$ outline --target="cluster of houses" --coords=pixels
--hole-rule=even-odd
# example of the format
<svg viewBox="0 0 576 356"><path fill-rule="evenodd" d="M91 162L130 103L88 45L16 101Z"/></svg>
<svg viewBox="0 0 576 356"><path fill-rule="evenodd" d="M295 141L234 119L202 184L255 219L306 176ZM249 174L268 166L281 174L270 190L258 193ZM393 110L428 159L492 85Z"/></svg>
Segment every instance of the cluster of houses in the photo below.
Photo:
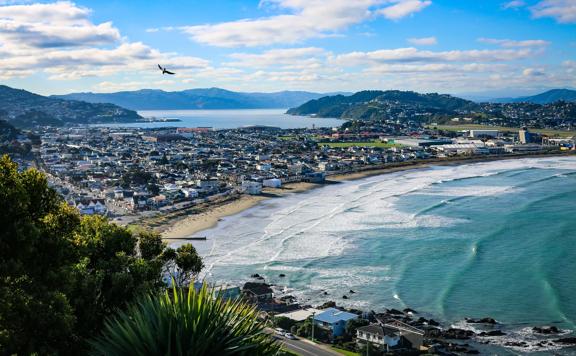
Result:
<svg viewBox="0 0 576 356"><path fill-rule="evenodd" d="M213 130L209 128L172 128L150 129L97 127L45 128L40 132L41 146L38 153L42 166L57 189L84 214L102 214L114 216L132 215L147 211L167 211L206 202L232 194L260 194L266 189L278 189L287 183L307 181L321 184L330 174L344 173L406 161L464 155L523 153L554 149L574 149L574 139L543 138L524 129L514 136L504 135L496 130L473 130L459 133L456 137L446 137L436 130L419 128L409 123L403 124L393 122L359 129L341 128L296 129L286 130L260 126L229 130Z"/></svg>
<svg viewBox="0 0 576 356"><path fill-rule="evenodd" d="M261 277L257 276L257 280L244 283L242 288L231 286L215 287L224 298L241 298L255 305L269 318L286 318L292 320L295 325L300 325L307 321L313 323L316 330L316 335L324 335L323 341L331 343L344 337L355 341L359 348L365 347L369 343L372 350L388 351L403 350L423 350L425 342L425 331L388 315L371 315L358 311L351 312L331 305L314 308L310 306L301 306L292 296L283 296L277 297L272 287L264 282ZM356 328L353 335L347 335L347 325L352 321L359 321L362 320L364 325Z"/></svg>

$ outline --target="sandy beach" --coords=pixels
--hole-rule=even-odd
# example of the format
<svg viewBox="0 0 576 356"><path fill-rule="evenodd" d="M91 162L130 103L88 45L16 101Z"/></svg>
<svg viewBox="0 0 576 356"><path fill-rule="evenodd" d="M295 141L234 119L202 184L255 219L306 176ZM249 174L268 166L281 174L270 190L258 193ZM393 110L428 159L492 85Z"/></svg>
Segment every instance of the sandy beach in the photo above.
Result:
<svg viewBox="0 0 576 356"><path fill-rule="evenodd" d="M262 200L281 197L288 194L301 192L322 186L324 185L304 182L286 184L282 189L264 189L262 195L257 196L243 195L236 199L221 205L207 208L204 212L197 214L191 214L180 219L170 219L156 230L162 231L162 237L166 240L178 239L192 236L199 232L213 227L224 217L237 214L258 204Z"/></svg>
<svg viewBox="0 0 576 356"><path fill-rule="evenodd" d="M526 155L502 156L463 158L455 158L439 160L417 161L411 161L376 169L369 169L362 171L329 175L325 184L316 184L304 182L298 183L289 183L280 189L264 189L263 194L258 196L242 195L236 199L230 199L222 203L207 207L200 213L191 212L185 216L168 217L154 229L162 233L162 237L167 241L189 237L202 231L216 226L219 220L225 217L237 214L255 206L263 200L277 198L290 194L302 192L321 187L326 184L335 183L342 181L355 180L373 176L387 174L395 172L438 166L475 163L499 160L556 156L561 154L543 154L535 155ZM565 153L561 155L569 155Z"/></svg>

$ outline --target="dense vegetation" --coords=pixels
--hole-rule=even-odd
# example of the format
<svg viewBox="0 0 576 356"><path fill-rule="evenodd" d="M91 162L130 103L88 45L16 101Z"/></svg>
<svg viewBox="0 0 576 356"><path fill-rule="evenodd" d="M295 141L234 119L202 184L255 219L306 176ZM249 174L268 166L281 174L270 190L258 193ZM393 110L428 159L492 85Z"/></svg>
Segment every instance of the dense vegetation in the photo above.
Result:
<svg viewBox="0 0 576 356"><path fill-rule="evenodd" d="M508 126L528 126L532 128L546 128L569 129L576 125L576 102L559 101L543 105L525 102L515 103L477 103L447 95L435 94L421 94L413 92L395 91L362 91L350 96L341 95L324 97L317 100L312 100L298 107L288 110L288 114L297 115L310 115L367 121L392 120L412 120L423 123L436 123L440 124L451 123L453 118L466 118L468 124L476 124Z"/></svg>
<svg viewBox="0 0 576 356"><path fill-rule="evenodd" d="M279 345L268 335L264 331L264 325L258 321L258 312L256 308L248 305L239 300L227 300L212 297L216 292L204 286L198 291L191 287L187 290L174 288L171 293L167 292L162 296L144 296L136 303L130 306L126 312L122 312L107 321L103 334L93 342L96 355L165 355L167 350L172 350L171 355L275 355L279 350Z"/></svg>
<svg viewBox="0 0 576 356"><path fill-rule="evenodd" d="M0 85L0 105L5 113L3 118L15 126L23 128L31 127L37 125L47 125L58 126L66 123L83 124L118 122L131 122L143 119L136 112L122 108L112 104L98 104L79 101L64 100L46 97L23 90L14 89L6 86Z"/></svg>
<svg viewBox="0 0 576 356"><path fill-rule="evenodd" d="M0 247L0 354L83 354L88 348L87 340L102 331L104 319L117 311L125 308L140 297L163 290L162 274L165 268L171 265L177 268L175 275L194 277L202 267L201 260L191 245L177 250L167 248L158 234L144 231L133 232L111 223L99 216L80 216L77 210L67 205L47 184L46 176L36 170L18 171L15 163L5 156L0 159Z"/></svg>
<svg viewBox="0 0 576 356"><path fill-rule="evenodd" d="M317 100L312 100L304 104L297 108L290 109L287 113L295 115L316 115L322 117L351 118L360 119L370 119L377 115L382 115L387 108L397 107L400 108L423 110L430 110L442 113L448 113L455 112L459 110L473 110L478 108L477 104L473 102L448 95L443 95L434 93L430 94L423 94L407 91L362 91L350 96L345 96L341 95L324 97Z"/></svg>

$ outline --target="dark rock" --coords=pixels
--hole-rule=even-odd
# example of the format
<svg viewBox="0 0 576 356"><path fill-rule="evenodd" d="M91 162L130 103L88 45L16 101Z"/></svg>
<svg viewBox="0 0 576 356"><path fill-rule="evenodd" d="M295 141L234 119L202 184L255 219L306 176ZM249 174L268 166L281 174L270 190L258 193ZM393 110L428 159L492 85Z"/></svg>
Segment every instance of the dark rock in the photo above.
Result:
<svg viewBox="0 0 576 356"><path fill-rule="evenodd" d="M342 298L344 299L348 299L349 298L345 295L344 294Z"/></svg>
<svg viewBox="0 0 576 356"><path fill-rule="evenodd" d="M428 322L429 325L434 326L439 326L440 324L434 320L433 319L429 319Z"/></svg>
<svg viewBox="0 0 576 356"><path fill-rule="evenodd" d="M491 331L485 332L481 332L478 336L484 337L486 336L490 337L491 336L502 336L507 334L505 333L500 330L493 330Z"/></svg>
<svg viewBox="0 0 576 356"><path fill-rule="evenodd" d="M324 291L323 294L324 295L328 295L328 292Z"/></svg>
<svg viewBox="0 0 576 356"><path fill-rule="evenodd" d="M523 341L519 342L513 341L508 342L504 343L505 346L520 347L527 347L528 345L527 343Z"/></svg>
<svg viewBox="0 0 576 356"><path fill-rule="evenodd" d="M566 344L576 344L576 337L569 337L567 338L563 338L554 340L555 343Z"/></svg>
<svg viewBox="0 0 576 356"><path fill-rule="evenodd" d="M395 309L387 309L387 313L395 315L403 315L404 313L402 311Z"/></svg>
<svg viewBox="0 0 576 356"><path fill-rule="evenodd" d="M418 313L414 310L410 308L407 308L403 309L404 314L405 313L409 313L416 314Z"/></svg>
<svg viewBox="0 0 576 356"><path fill-rule="evenodd" d="M251 277L252 278L261 278L261 276L259 274L255 273L256 274L252 274Z"/></svg>
<svg viewBox="0 0 576 356"><path fill-rule="evenodd" d="M356 293L354 290L350 290L349 293L353 294Z"/></svg>
<svg viewBox="0 0 576 356"><path fill-rule="evenodd" d="M533 332L541 334L556 334L560 332L560 330L555 326L545 326L541 327L533 327Z"/></svg>
<svg viewBox="0 0 576 356"><path fill-rule="evenodd" d="M286 277L286 275L284 274L279 274L280 279L281 278Z"/></svg>
<svg viewBox="0 0 576 356"><path fill-rule="evenodd" d="M319 307L319 309L334 308L336 307L336 303L333 301L330 301L326 302Z"/></svg>
<svg viewBox="0 0 576 356"><path fill-rule="evenodd" d="M491 325L497 324L497 321L495 319L488 317L480 319L466 318L466 322L469 323L474 323L489 324L493 324Z"/></svg>
<svg viewBox="0 0 576 356"><path fill-rule="evenodd" d="M465 340L475 335L474 331L469 330L450 328L442 333L442 337L449 339L456 339Z"/></svg>

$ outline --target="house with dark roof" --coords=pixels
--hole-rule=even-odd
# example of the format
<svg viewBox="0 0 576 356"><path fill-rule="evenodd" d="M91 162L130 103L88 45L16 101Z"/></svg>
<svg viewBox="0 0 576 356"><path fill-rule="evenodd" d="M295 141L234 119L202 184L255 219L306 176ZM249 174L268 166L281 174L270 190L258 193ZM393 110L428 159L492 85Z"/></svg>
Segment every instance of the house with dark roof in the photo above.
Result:
<svg viewBox="0 0 576 356"><path fill-rule="evenodd" d="M242 292L246 299L251 302L256 304L265 303L270 303L273 299L273 292L269 285L265 283L253 282L246 282L242 288Z"/></svg>
<svg viewBox="0 0 576 356"><path fill-rule="evenodd" d="M372 324L358 328L356 337L358 345L364 345L369 342L373 348L383 351L387 351L393 349L420 349L423 343L424 331L397 320L392 320L385 323Z"/></svg>

